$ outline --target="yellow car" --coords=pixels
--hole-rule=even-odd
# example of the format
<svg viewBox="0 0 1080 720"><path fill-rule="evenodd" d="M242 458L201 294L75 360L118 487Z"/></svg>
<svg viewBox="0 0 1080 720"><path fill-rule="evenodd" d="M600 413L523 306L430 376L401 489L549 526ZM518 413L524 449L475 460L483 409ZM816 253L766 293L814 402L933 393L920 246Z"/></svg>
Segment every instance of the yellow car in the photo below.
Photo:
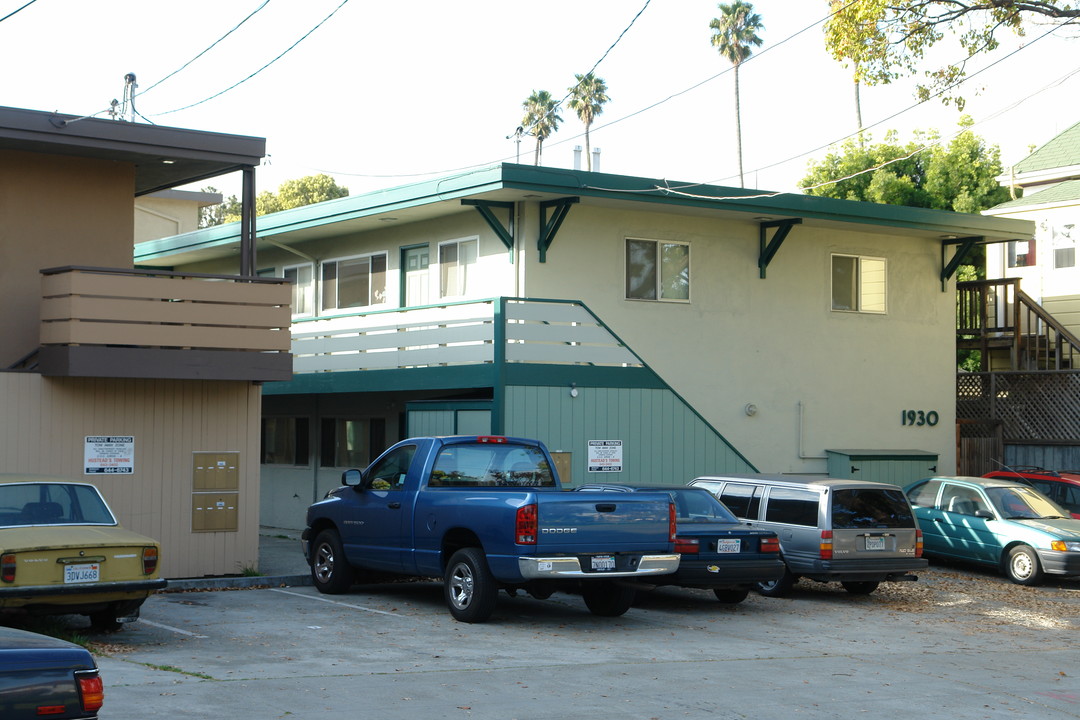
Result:
<svg viewBox="0 0 1080 720"><path fill-rule="evenodd" d="M94 628L114 631L122 623L136 620L141 606L149 594L167 585L158 575L159 545L155 540L122 528L95 486L66 479L40 476L0 474L0 610L40 614L83 614L89 617Z"/></svg>

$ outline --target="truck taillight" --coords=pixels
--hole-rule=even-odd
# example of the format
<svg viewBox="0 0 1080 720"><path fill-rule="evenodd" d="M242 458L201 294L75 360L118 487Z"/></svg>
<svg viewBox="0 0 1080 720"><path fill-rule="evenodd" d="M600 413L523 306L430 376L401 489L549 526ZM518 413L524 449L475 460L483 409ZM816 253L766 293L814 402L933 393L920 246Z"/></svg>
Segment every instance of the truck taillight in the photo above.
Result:
<svg viewBox="0 0 1080 720"><path fill-rule="evenodd" d="M477 436L477 443L495 443L500 444L507 443L507 438L503 436Z"/></svg>
<svg viewBox="0 0 1080 720"><path fill-rule="evenodd" d="M530 504L518 508L516 516L515 543L520 544L536 545L537 541L538 509L536 504Z"/></svg>
<svg viewBox="0 0 1080 720"><path fill-rule="evenodd" d="M694 538L676 538L674 549L676 553L685 554L695 554L699 553L700 543L698 539Z"/></svg>
<svg viewBox="0 0 1080 720"><path fill-rule="evenodd" d="M16 556L13 554L5 554L0 557L0 578L3 582L14 583L16 571Z"/></svg>
<svg viewBox="0 0 1080 720"><path fill-rule="evenodd" d="M923 534L921 529L916 529L915 553L915 557L922 557L923 555L924 544L923 541Z"/></svg>
<svg viewBox="0 0 1080 720"><path fill-rule="evenodd" d="M775 537L764 537L760 539L759 550L762 553L779 553L780 549L778 538L774 536Z"/></svg>
<svg viewBox="0 0 1080 720"><path fill-rule="evenodd" d="M674 544L677 540L676 535L677 528L676 527L676 508L674 502L669 502L669 542Z"/></svg>
<svg viewBox="0 0 1080 720"><path fill-rule="evenodd" d="M142 553L142 557L143 573L147 575L153 574L157 570L159 553L157 547L144 547Z"/></svg>
<svg viewBox="0 0 1080 720"><path fill-rule="evenodd" d="M103 683L96 670L77 673L77 679L82 705L83 712L93 713L98 711L103 706L104 694Z"/></svg>
<svg viewBox="0 0 1080 720"><path fill-rule="evenodd" d="M830 530L823 530L821 533L821 538L819 548L819 555L821 559L832 559L833 555L833 532Z"/></svg>

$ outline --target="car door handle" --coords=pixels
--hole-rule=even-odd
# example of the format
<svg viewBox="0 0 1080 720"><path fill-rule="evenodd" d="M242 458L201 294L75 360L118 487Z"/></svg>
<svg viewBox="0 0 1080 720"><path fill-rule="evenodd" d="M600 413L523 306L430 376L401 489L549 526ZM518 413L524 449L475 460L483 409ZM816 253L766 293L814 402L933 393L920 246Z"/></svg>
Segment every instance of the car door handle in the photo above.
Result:
<svg viewBox="0 0 1080 720"><path fill-rule="evenodd" d="M938 517L936 517L932 519L935 522L944 522L942 518Z"/></svg>
<svg viewBox="0 0 1080 720"><path fill-rule="evenodd" d="M396 502L391 502L388 504L388 508L393 509L400 509L402 503L394 501Z"/></svg>

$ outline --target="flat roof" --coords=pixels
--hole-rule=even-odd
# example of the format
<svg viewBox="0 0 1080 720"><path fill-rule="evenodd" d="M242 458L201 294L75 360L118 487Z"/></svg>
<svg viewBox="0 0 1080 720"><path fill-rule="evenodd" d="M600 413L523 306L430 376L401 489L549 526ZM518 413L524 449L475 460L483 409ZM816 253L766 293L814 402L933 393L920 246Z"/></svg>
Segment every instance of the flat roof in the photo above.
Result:
<svg viewBox="0 0 1080 720"><path fill-rule="evenodd" d="M633 209L754 222L767 222L798 219L807 226L853 229L852 224L865 232L919 236L947 242L976 236L982 243L1031 239L1035 228L1031 221L919 208L843 200L791 193L776 193L730 187L505 163L423 182L333 200L257 217L257 235L285 245L386 227L386 222L405 223L474 210L461 204L462 199L504 202L559 200L570 196L579 198L581 204L620 209ZM223 256L239 239L239 223L232 223L137 245L135 260L137 264L184 262Z"/></svg>
<svg viewBox="0 0 1080 720"><path fill-rule="evenodd" d="M136 169L135 195L139 196L225 174L247 167L256 167L265 155L266 143L264 138L198 131L164 126L84 117L0 106L0 149L92 158L132 163Z"/></svg>

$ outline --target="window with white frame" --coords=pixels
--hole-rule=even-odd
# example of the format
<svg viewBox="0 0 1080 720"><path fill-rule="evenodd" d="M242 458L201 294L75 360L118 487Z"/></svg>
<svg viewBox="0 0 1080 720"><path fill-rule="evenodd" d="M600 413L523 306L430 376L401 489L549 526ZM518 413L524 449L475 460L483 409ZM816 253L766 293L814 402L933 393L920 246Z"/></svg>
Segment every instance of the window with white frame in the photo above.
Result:
<svg viewBox="0 0 1080 720"><path fill-rule="evenodd" d="M313 316L315 307L314 294L314 273L312 264L302 264L304 265L288 266L283 268L282 277L292 285L292 316L296 317Z"/></svg>
<svg viewBox="0 0 1080 720"><path fill-rule="evenodd" d="M375 254L327 261L322 264L321 310L331 310L367 307L386 303L386 280L387 258L386 253Z"/></svg>
<svg viewBox="0 0 1080 720"><path fill-rule="evenodd" d="M1076 247L1075 224L1071 223L1051 227L1052 240L1054 249L1054 269L1072 268L1076 266Z"/></svg>
<svg viewBox="0 0 1080 720"><path fill-rule="evenodd" d="M627 299L689 302L690 286L690 245L686 243L629 238L626 241L626 256L625 291Z"/></svg>
<svg viewBox="0 0 1080 720"><path fill-rule="evenodd" d="M885 313L887 309L887 268L886 259L880 258L838 254L832 255L831 270L832 280L831 294L832 310L868 313Z"/></svg>
<svg viewBox="0 0 1080 720"><path fill-rule="evenodd" d="M1027 241L1009 241L1007 244L1007 267L1012 268L1034 266L1036 263L1036 246L1035 239L1033 238Z"/></svg>
<svg viewBox="0 0 1080 720"><path fill-rule="evenodd" d="M439 245L439 262L440 298L465 296L470 289L469 282L469 277L475 270L478 252L478 239L473 238L446 242Z"/></svg>

